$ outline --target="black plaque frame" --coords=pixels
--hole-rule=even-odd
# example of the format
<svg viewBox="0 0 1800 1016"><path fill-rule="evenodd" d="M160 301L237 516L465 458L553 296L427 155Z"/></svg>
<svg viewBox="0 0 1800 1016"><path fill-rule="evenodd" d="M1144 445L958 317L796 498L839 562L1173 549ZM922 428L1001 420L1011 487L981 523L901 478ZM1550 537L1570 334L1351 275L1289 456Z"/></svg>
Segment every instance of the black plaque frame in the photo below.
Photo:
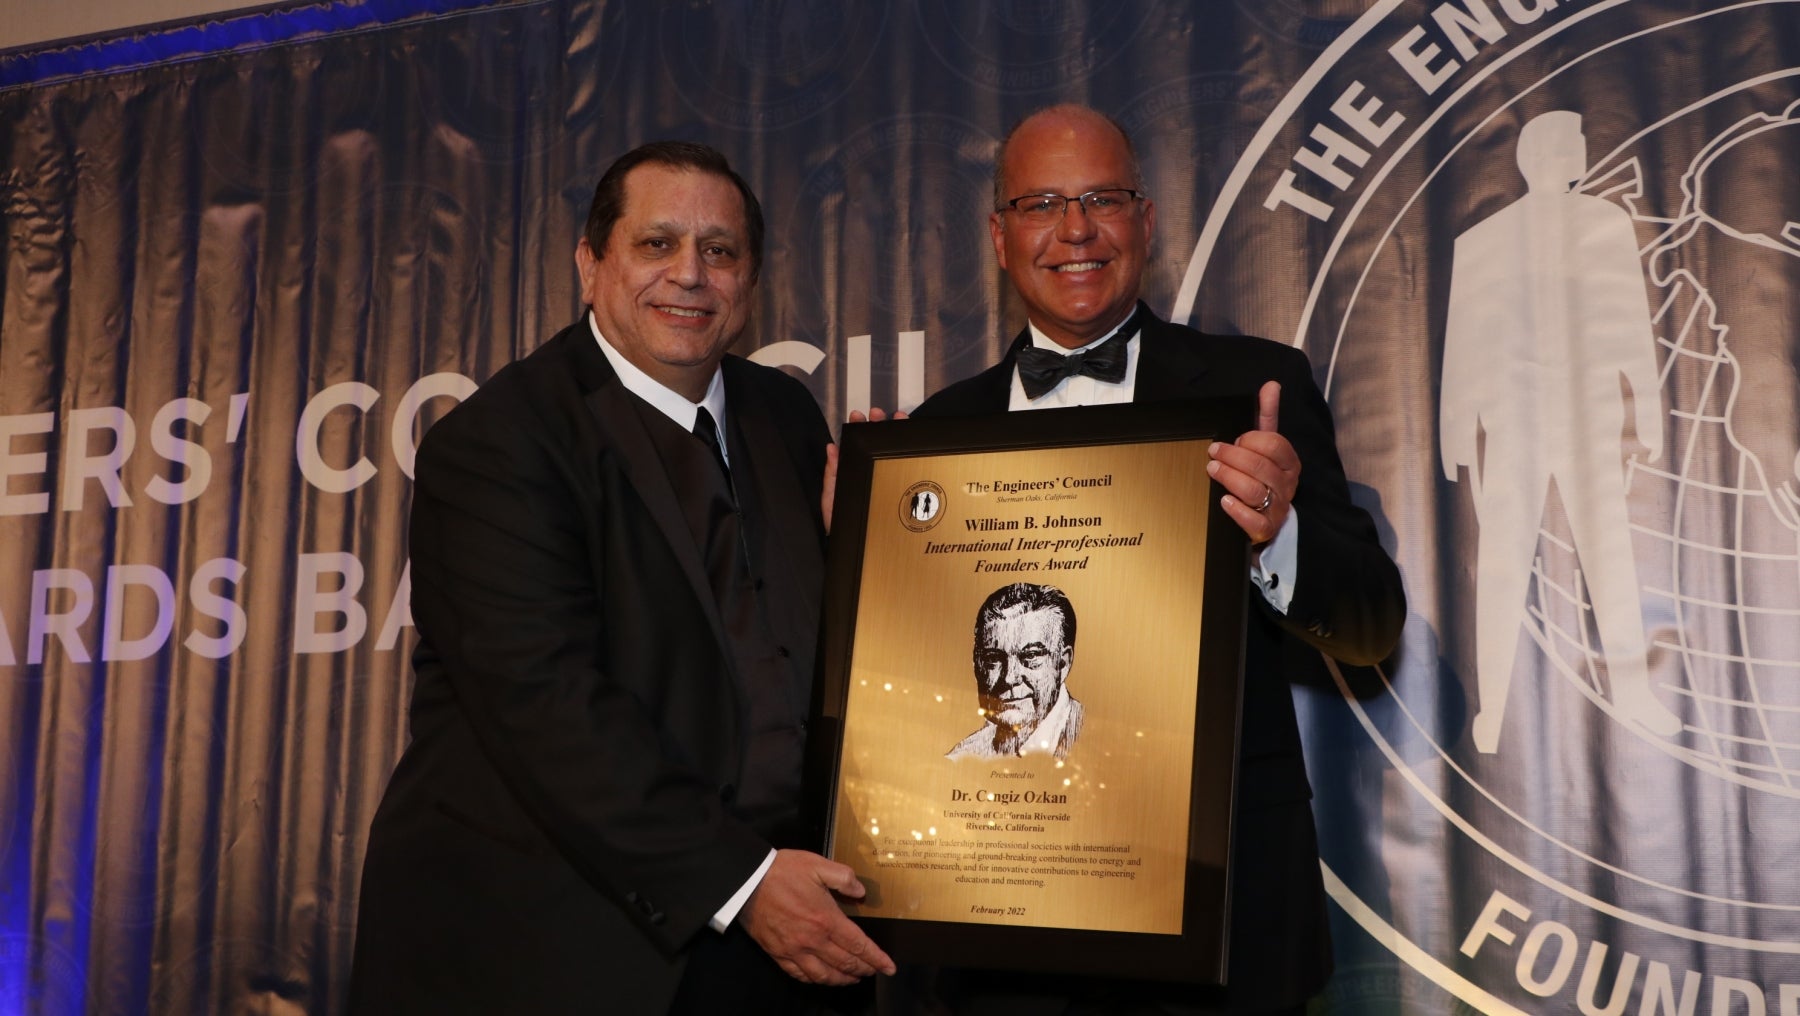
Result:
<svg viewBox="0 0 1800 1016"><path fill-rule="evenodd" d="M1242 666L1248 565L1246 537L1220 505L1218 484L1210 481L1201 629L1185 894L1179 935L856 916L858 923L898 961L1223 984L1227 968L1230 901L1230 853L1242 690ZM859 617L881 605L859 603L863 559L871 514L871 485L877 460L901 457L1196 439L1233 441L1254 421L1255 403L1248 396L845 425L841 442L817 679L807 745L805 818L829 856L842 760L845 712ZM1202 852L1227 859L1223 866L1201 861ZM885 520L892 506L877 506Z"/></svg>

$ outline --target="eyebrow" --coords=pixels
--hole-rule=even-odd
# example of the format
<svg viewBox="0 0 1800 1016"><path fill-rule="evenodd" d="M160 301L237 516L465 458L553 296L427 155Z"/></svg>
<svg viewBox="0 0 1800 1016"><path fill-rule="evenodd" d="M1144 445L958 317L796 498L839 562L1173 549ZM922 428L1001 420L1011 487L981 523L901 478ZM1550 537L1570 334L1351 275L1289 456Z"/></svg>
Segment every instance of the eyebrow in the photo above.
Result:
<svg viewBox="0 0 1800 1016"><path fill-rule="evenodd" d="M1070 194L1066 194L1055 189L1049 188L1023 191L1016 196L1021 197L1043 195L1053 195L1071 197L1102 190L1133 190L1138 189L1135 185L1128 183L1105 182L1088 186Z"/></svg>
<svg viewBox="0 0 1800 1016"><path fill-rule="evenodd" d="M743 235L733 227L721 224L707 224L693 234L700 239L712 239L727 238L741 241ZM671 221L653 221L640 226L640 232L653 233L669 233L685 235L689 232L686 225Z"/></svg>
<svg viewBox="0 0 1800 1016"><path fill-rule="evenodd" d="M1029 650L1036 649L1048 652L1048 647L1042 641L1034 641L1019 647L1018 654ZM996 655L1010 655L996 647L983 647L978 649L978 653Z"/></svg>

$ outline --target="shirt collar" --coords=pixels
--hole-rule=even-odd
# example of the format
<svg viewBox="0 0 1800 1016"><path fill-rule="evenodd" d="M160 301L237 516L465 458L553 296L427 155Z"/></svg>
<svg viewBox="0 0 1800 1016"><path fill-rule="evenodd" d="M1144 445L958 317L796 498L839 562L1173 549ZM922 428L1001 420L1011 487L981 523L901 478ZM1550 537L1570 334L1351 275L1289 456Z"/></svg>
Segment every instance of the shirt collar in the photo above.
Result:
<svg viewBox="0 0 1800 1016"><path fill-rule="evenodd" d="M1064 729L1068 723L1068 717L1072 709L1070 696L1065 684L1059 690L1057 701L1034 730L1022 753L1054 753L1057 748Z"/></svg>
<svg viewBox="0 0 1800 1016"><path fill-rule="evenodd" d="M705 407L712 416L720 435L725 433L726 402L721 370L715 368L706 393L697 405L658 382L633 364L604 337L598 328L596 319L590 309L587 319L591 332L621 381L629 391L649 404L685 430L692 431L699 408Z"/></svg>
<svg viewBox="0 0 1800 1016"><path fill-rule="evenodd" d="M1125 318L1118 326L1086 344L1072 349L1061 345L1052 340L1033 323L1028 320L1028 329L1033 346L1065 355L1069 355L1095 348L1111 338L1136 317L1135 312ZM1126 338L1135 338L1135 334Z"/></svg>

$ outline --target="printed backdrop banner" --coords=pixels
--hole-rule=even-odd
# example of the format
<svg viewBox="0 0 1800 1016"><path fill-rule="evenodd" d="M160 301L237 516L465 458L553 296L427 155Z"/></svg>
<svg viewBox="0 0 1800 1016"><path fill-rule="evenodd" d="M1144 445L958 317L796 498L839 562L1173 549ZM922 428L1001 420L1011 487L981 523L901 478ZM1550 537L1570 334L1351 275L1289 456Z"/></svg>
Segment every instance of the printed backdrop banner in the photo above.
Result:
<svg viewBox="0 0 1800 1016"><path fill-rule="evenodd" d="M702 139L724 150L764 200L769 251L745 354L796 373L836 421L865 406L904 407L992 362L1023 320L986 237L994 143L1021 114L1056 100L1097 104L1134 133L1159 218L1145 295L1157 311L1210 330L1257 333L1304 348L1333 407L1349 476L1404 571L1411 613L1401 649L1380 668L1339 671L1336 687L1298 687L1339 966L1320 1011L1800 1015L1800 188L1800 3L1795 0L1212 0L1196 3L723 0L670 4L560 1L301 4L308 21L197 52L158 32L54 51L0 96L0 859L0 1013L331 1013L343 1009L365 830L404 739L411 626L404 529L417 437L477 384L578 314L572 254L593 184L609 159L650 137Z"/></svg>

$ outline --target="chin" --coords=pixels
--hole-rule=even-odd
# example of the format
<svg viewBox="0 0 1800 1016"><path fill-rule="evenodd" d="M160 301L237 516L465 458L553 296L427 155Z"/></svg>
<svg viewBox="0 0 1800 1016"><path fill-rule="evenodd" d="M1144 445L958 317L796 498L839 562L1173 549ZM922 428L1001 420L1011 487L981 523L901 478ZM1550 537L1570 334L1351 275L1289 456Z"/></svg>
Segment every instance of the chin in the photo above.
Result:
<svg viewBox="0 0 1800 1016"><path fill-rule="evenodd" d="M705 363L721 348L717 342L710 341L706 342L692 341L671 343L664 346L657 358L660 362L673 367L695 367Z"/></svg>
<svg viewBox="0 0 1800 1016"><path fill-rule="evenodd" d="M1028 708L1013 708L990 714L990 718L994 720L997 725L1017 729L1033 721L1036 713Z"/></svg>
<svg viewBox="0 0 1800 1016"><path fill-rule="evenodd" d="M1107 321L1112 317L1112 313L1096 313L1084 311L1071 311L1060 316L1066 330L1075 334L1088 336L1090 340L1097 337Z"/></svg>

